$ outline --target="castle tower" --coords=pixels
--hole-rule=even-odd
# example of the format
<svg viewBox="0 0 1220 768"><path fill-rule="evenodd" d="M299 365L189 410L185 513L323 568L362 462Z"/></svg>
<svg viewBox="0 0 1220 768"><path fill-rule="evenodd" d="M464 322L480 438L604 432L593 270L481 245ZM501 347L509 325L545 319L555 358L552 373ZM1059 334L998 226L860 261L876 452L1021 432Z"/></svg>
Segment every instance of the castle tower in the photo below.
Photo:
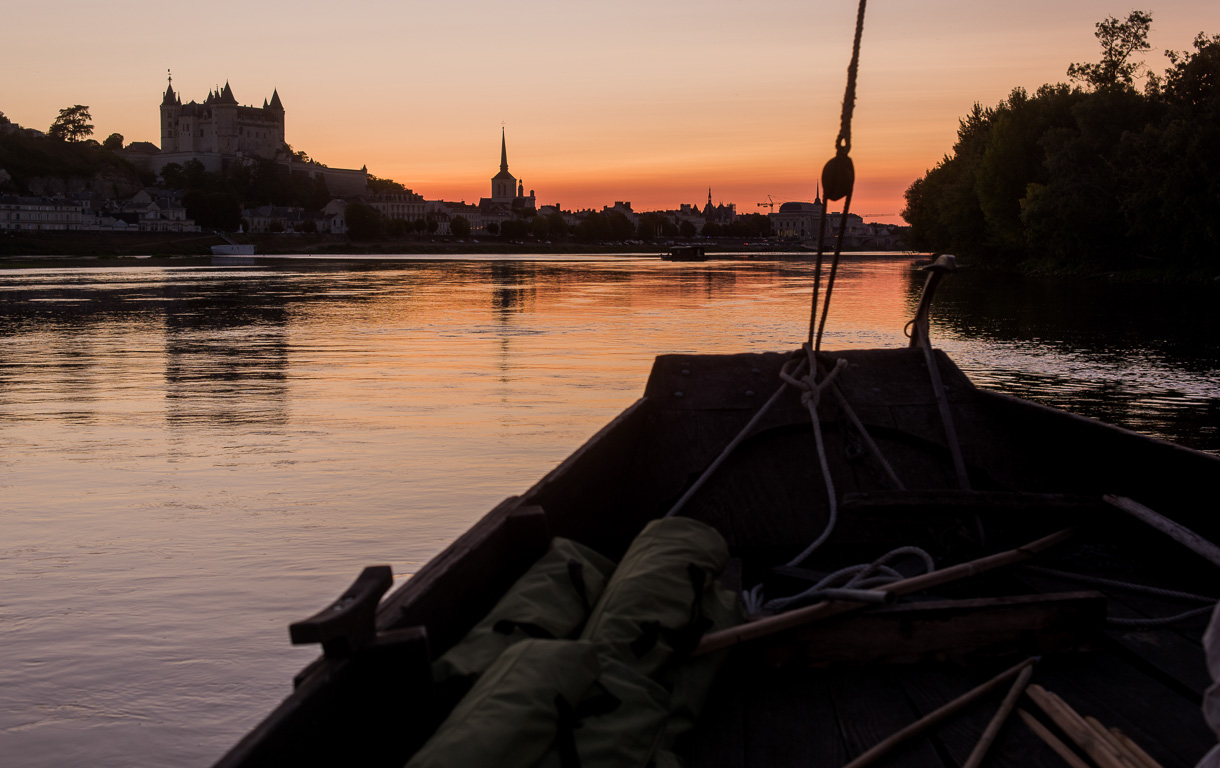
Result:
<svg viewBox="0 0 1220 768"><path fill-rule="evenodd" d="M176 125L181 109L181 102L172 89L172 73L167 76L168 84L160 107L161 125L161 147L163 152L171 152L177 149Z"/></svg>
<svg viewBox="0 0 1220 768"><path fill-rule="evenodd" d="M492 202L512 204L516 191L516 179L509 173L506 150L506 140L504 131L502 127L502 142L500 172L492 178L492 191L491 198Z"/></svg>

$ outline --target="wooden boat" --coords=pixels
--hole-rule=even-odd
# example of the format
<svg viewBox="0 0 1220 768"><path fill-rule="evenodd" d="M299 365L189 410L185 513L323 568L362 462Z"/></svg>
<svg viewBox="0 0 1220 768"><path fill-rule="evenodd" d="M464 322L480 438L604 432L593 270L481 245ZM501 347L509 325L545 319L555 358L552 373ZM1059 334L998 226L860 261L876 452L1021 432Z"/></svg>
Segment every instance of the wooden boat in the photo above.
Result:
<svg viewBox="0 0 1220 768"><path fill-rule="evenodd" d="M807 585L805 569L829 572L847 564L870 562L896 546L917 544L933 555L937 571L872 590L903 597L892 605L832 599L744 625L744 633L706 637L703 642L732 647L696 729L677 749L689 766L841 766L1007 669L994 689L906 741L879 765L965 766L1014 679L1032 684L988 750L986 765L1063 765L1060 748L1100 765L1147 766L1191 766L1216 741L1198 710L1208 680L1200 639L1211 603L1121 586L1130 583L1215 597L1216 567L1203 540L1220 540L1216 495L1220 458L978 387L927 340L927 308L938 272L934 271L915 321L911 348L818 353L819 368L839 372L815 404L834 494L827 494L807 406L796 388L778 391L770 408L756 418L793 354L665 355L657 358L642 397L533 487L501 503L379 605L389 575L373 570L319 617L294 627L295 640L322 642L325 653L296 676L292 695L217 763L221 766L308 764L403 765L443 716L432 696L429 662L456 642L558 534L617 558L640 529L688 496L679 513L713 525L727 540L745 586L764 582L768 593L789 594ZM839 519L827 542L805 563L786 564L826 528L833 497ZM704 481L699 480L740 434L740 443ZM1181 623L1155 621L1189 609L1197 614Z"/></svg>

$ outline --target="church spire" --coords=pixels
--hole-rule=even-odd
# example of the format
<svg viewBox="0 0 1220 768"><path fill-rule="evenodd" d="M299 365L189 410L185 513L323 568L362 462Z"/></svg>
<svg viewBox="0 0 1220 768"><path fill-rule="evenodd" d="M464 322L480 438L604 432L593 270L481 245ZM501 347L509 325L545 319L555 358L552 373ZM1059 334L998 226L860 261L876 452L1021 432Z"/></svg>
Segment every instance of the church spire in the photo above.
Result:
<svg viewBox="0 0 1220 768"><path fill-rule="evenodd" d="M508 165L506 151L505 129L502 126L502 147L500 168L501 172L508 172Z"/></svg>

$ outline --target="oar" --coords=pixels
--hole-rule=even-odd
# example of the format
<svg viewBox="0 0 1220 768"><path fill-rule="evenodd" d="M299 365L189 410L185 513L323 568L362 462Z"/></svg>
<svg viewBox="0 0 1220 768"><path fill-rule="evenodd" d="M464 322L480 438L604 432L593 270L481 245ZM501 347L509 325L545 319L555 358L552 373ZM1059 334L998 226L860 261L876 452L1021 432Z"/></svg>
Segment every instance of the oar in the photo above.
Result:
<svg viewBox="0 0 1220 768"><path fill-rule="evenodd" d="M1069 539L1075 532L1075 528L1067 528L1017 548L882 586L877 590L901 596L932 588L1009 565L1025 561ZM832 600L818 603L782 614L768 617L706 635L691 656L697 656L751 640L767 636L792 628L863 608L868 604Z"/></svg>

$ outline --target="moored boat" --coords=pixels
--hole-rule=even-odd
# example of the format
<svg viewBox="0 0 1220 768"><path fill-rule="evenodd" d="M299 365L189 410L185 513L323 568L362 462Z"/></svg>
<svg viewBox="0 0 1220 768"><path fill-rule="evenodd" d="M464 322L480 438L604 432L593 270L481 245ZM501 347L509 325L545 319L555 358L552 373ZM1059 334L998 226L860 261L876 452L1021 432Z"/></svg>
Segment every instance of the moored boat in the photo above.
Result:
<svg viewBox="0 0 1220 768"><path fill-rule="evenodd" d="M699 245L685 245L681 246L673 246L667 253L662 255L662 260L673 261L706 261L708 257L703 246Z"/></svg>

